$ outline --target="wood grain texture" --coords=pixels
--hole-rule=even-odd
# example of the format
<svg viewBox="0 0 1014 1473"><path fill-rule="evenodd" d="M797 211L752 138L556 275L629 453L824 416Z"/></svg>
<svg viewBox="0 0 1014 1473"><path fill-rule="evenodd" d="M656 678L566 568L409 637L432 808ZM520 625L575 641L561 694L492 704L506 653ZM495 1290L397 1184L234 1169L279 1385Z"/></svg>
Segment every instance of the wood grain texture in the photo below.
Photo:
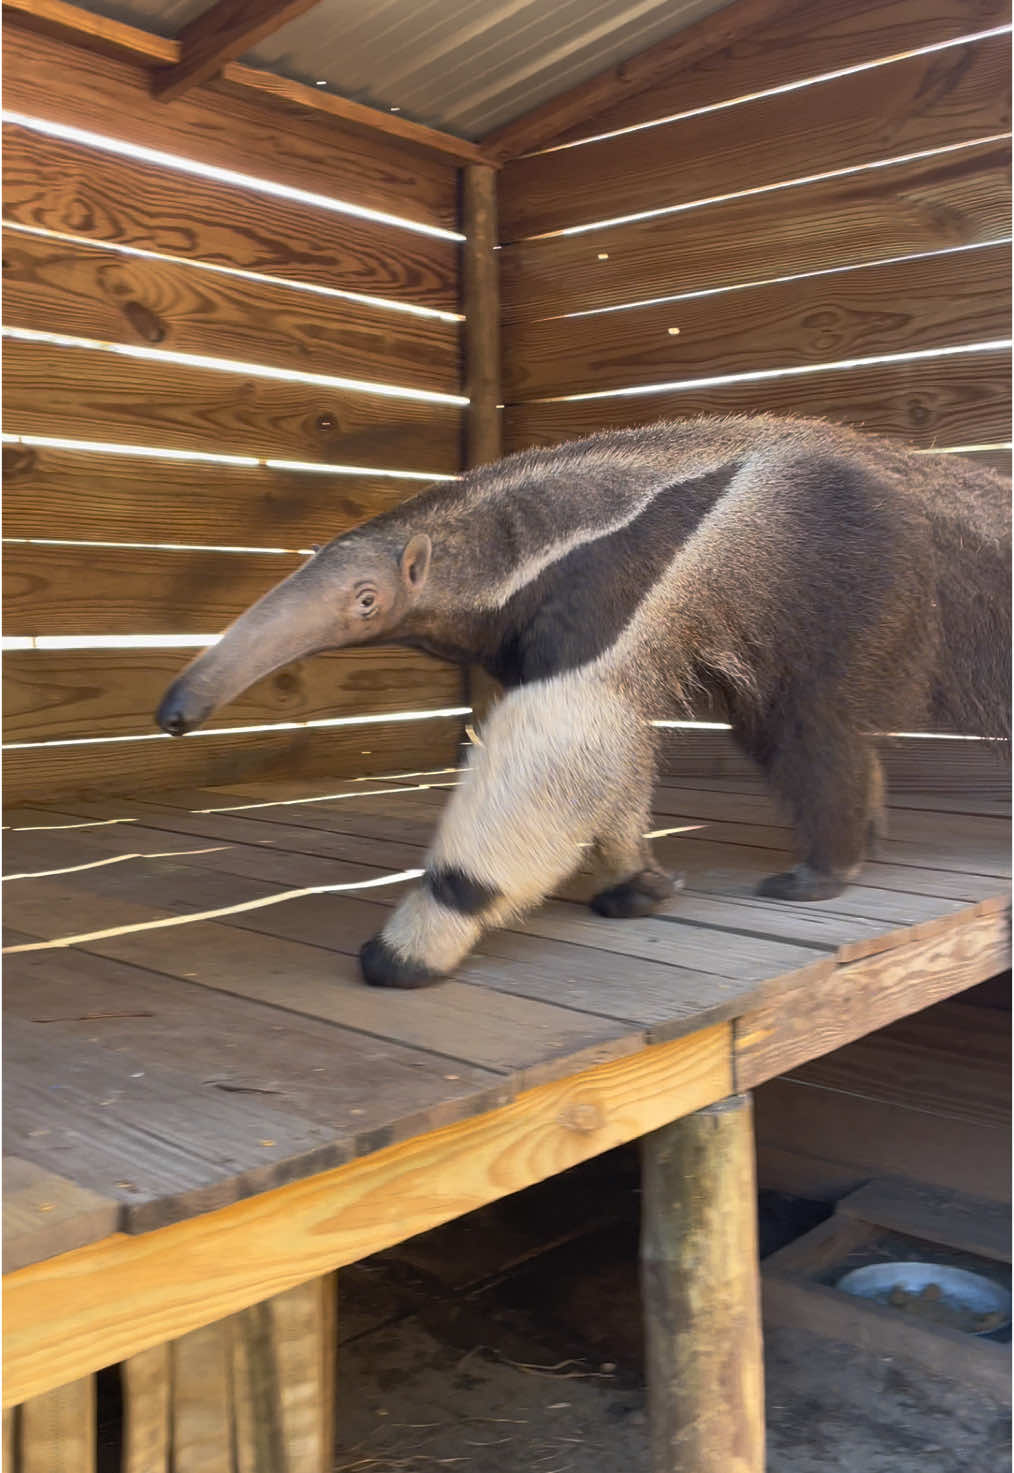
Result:
<svg viewBox="0 0 1014 1473"><path fill-rule="evenodd" d="M149 742L115 742L66 747L47 745L9 750L3 754L5 801L18 803L78 793L120 793L193 783L222 783L243 778L302 775L330 779L355 777L407 768L446 765L457 757L461 732L459 718L433 718L420 721L388 723L358 727L284 730Z"/></svg>
<svg viewBox="0 0 1014 1473"><path fill-rule="evenodd" d="M409 387L457 393L460 387L459 332L456 323L393 311L266 282L196 269L188 264L125 255L117 251L6 230L4 234L3 283L6 325L100 340L265 363L280 369L339 375Z"/></svg>
<svg viewBox="0 0 1014 1473"><path fill-rule="evenodd" d="M87 11L64 0L2 0L7 27L27 28L32 33L74 43L100 53L122 59L126 57L145 62L172 62L178 60L179 46L172 38L160 36L126 23Z"/></svg>
<svg viewBox="0 0 1014 1473"><path fill-rule="evenodd" d="M164 691L187 663L192 650L11 651L5 653L3 710L5 741L50 741L78 737L144 734L153 730L153 713ZM389 647L375 650L357 650L300 661L258 683L213 718L214 728L391 712L400 712L462 706L464 685L460 671L450 665L410 651Z"/></svg>
<svg viewBox="0 0 1014 1473"><path fill-rule="evenodd" d="M202 10L179 31L180 56L175 64L157 70L152 80L152 92L164 101L176 99L197 85L214 77L227 62L256 47L259 42L309 10L318 0L214 0L213 4Z"/></svg>
<svg viewBox="0 0 1014 1473"><path fill-rule="evenodd" d="M1002 36L892 62L871 72L860 72L815 85L801 98L790 92L716 111L569 150L538 154L506 166L501 177L501 239L508 242L640 211L663 208L999 134L1009 129L1010 38Z"/></svg>
<svg viewBox="0 0 1014 1473"><path fill-rule="evenodd" d="M59 546L8 543L4 548L6 607L9 634L168 633L216 633L305 560L297 556L195 550L181 551L158 548Z"/></svg>
<svg viewBox="0 0 1014 1473"><path fill-rule="evenodd" d="M356 390L338 389L150 359L128 359L107 351L8 339L3 348L5 429L14 434L59 435L66 438L294 460L327 461L432 473L457 471L462 412L458 406L389 398Z"/></svg>
<svg viewBox="0 0 1014 1473"><path fill-rule="evenodd" d="M57 1386L27 1400L19 1408L19 1427L20 1450L18 1473L96 1473L96 1390L94 1376L87 1375Z"/></svg>
<svg viewBox="0 0 1014 1473"><path fill-rule="evenodd" d="M154 1346L128 1358L121 1366L121 1380L123 1395L123 1434L122 1473L172 1473L171 1462L172 1437L170 1408L171 1402L172 1348L168 1343Z"/></svg>
<svg viewBox="0 0 1014 1473"><path fill-rule="evenodd" d="M305 283L363 293L420 306L453 311L457 307L456 243L243 188L59 140L13 124L4 126L5 168L4 219L25 225L252 271Z"/></svg>
<svg viewBox="0 0 1014 1473"><path fill-rule="evenodd" d="M737 1088L749 1089L808 1060L839 1047L916 1009L947 998L1010 967L1010 922L1007 913L991 913L924 940L908 943L880 956L844 965L821 987L819 999L810 990L808 1002L797 1012L803 993L793 988L772 996L766 1004L737 1021L735 1047Z"/></svg>
<svg viewBox="0 0 1014 1473"><path fill-rule="evenodd" d="M505 413L505 438L507 450L559 443L604 429L707 414L768 412L825 418L920 447L934 444L987 442L1008 437L1011 421L1009 352L1000 350L945 358L892 363L696 389L691 384L678 390L604 400L532 403L510 407Z"/></svg>
<svg viewBox="0 0 1014 1473"><path fill-rule="evenodd" d="M494 249L498 240L497 217L497 173L488 166L473 165L466 168L463 175L463 223L466 239L462 257L462 279L465 331L466 392L470 401L466 429L466 463L470 467L497 459L501 453L500 401L501 347L500 342L499 269Z"/></svg>
<svg viewBox="0 0 1014 1473"><path fill-rule="evenodd" d="M752 1109L749 1097L735 1096L687 1116L645 1137L642 1143L642 1208L641 1275L645 1324L651 1464L658 1472L683 1466L697 1473L763 1473L765 1461L763 1366Z"/></svg>
<svg viewBox="0 0 1014 1473"><path fill-rule="evenodd" d="M189 1332L172 1342L171 1405L173 1473L232 1473L232 1411L230 1389L230 1327L227 1321L220 1321Z"/></svg>
<svg viewBox="0 0 1014 1473"><path fill-rule="evenodd" d="M1012 472L1012 455L1011 448L993 450L987 449L966 451L962 458L996 471L1010 479Z"/></svg>
<svg viewBox="0 0 1014 1473"><path fill-rule="evenodd" d="M572 124L584 127L587 121L631 94L639 94L694 63L714 54L775 16L781 8L779 0L742 0L734 7L724 7L649 49L571 88L538 107L488 134L482 141L486 152L501 159L511 159L553 141Z"/></svg>
<svg viewBox="0 0 1014 1473"><path fill-rule="evenodd" d="M768 16L724 45L656 78L650 86L597 112L576 117L574 125L550 140L555 145L705 107L842 68L859 65L958 38L1010 22L1010 9L1004 0L868 0L784 0Z"/></svg>
<svg viewBox="0 0 1014 1473"><path fill-rule="evenodd" d="M16 1156L5 1155L3 1163L3 1272L7 1273L32 1262L83 1246L116 1230L120 1210L116 1202Z"/></svg>
<svg viewBox="0 0 1014 1473"><path fill-rule="evenodd" d="M639 222L505 247L500 253L505 320L529 319L630 303L668 295L870 262L957 246L1003 240L1010 232L1010 159L1007 144L975 146L925 159L861 172L830 181L733 200Z"/></svg>
<svg viewBox="0 0 1014 1473"><path fill-rule="evenodd" d="M451 161L425 156L397 142L345 131L337 121L259 92L221 82L198 88L169 107L150 96L148 67L97 55L76 45L61 43L8 25L4 41L6 107L30 115L124 138L140 145L194 158L199 161L451 230L457 229L457 172Z"/></svg>
<svg viewBox="0 0 1014 1473"><path fill-rule="evenodd" d="M953 1248L1002 1262L1010 1262L1011 1252L1010 1212L997 1203L896 1178L877 1178L843 1199L836 1208L840 1215Z"/></svg>
<svg viewBox="0 0 1014 1473"><path fill-rule="evenodd" d="M422 488L424 480L317 471L291 471L265 465L241 466L6 443L3 447L4 535L9 538L33 538L47 533L71 540L144 543L152 541L214 547L241 546L302 549L322 544L402 502Z"/></svg>
<svg viewBox="0 0 1014 1473"><path fill-rule="evenodd" d="M597 315L525 321L509 325L505 333L504 397L508 402L680 380L684 378L810 365L850 358L941 347L1004 338L1010 331L1011 245L999 245L857 269Z"/></svg>
<svg viewBox="0 0 1014 1473"><path fill-rule="evenodd" d="M507 1106L384 1150L354 1163L168 1228L137 1236L116 1235L95 1246L20 1271L6 1278L4 1404L12 1405L94 1369L183 1334L559 1172L728 1094L731 1087L729 1027L719 1026L521 1094Z"/></svg>

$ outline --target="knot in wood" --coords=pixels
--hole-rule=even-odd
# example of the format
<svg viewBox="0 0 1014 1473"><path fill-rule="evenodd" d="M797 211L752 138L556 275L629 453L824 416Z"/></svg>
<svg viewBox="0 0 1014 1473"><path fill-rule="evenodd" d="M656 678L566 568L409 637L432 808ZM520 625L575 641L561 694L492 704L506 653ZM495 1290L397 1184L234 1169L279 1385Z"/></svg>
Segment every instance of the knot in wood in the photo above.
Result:
<svg viewBox="0 0 1014 1473"><path fill-rule="evenodd" d="M565 1128L585 1134L590 1134L602 1128L604 1121L602 1110L598 1104L590 1100L578 1100L566 1104L557 1116L557 1123Z"/></svg>
<svg viewBox="0 0 1014 1473"><path fill-rule="evenodd" d="M142 338L149 342L155 343L162 342L167 335L165 325L155 312L139 301L133 299L123 304L124 313L130 323Z"/></svg>

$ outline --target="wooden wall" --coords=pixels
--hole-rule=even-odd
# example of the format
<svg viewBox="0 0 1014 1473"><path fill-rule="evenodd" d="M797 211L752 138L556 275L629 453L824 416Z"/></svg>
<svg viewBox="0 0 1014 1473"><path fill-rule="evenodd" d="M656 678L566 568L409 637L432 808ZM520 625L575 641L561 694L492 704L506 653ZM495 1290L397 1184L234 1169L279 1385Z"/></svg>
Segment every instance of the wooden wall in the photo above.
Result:
<svg viewBox="0 0 1014 1473"><path fill-rule="evenodd" d="M608 136L523 157L503 170L500 215L505 354L505 449L552 443L599 429L704 412L802 412L855 423L933 451L959 446L1006 447L1010 440L1010 358L1005 347L937 356L939 351L1004 341L1010 334L1009 33L904 55L1006 25L1010 13L998 0L787 0L774 21L652 90L626 99L560 140ZM728 106L728 101L857 65L861 71ZM1009 449L977 452L1010 473Z"/></svg>
<svg viewBox="0 0 1014 1473"><path fill-rule="evenodd" d="M263 682L213 720L214 733L175 742L155 734L151 715L166 684L194 652L173 643L184 635L213 634L301 561L301 554L461 465L457 168L406 145L344 132L334 120L214 84L169 104L151 100L143 69L6 25L4 29L5 107L25 119L79 129L302 192L288 197L108 150L85 138L58 137L19 121L4 127L4 416L5 778L7 802L91 787L115 790L229 780L264 773L343 775L442 764L454 755L460 722L450 718L286 730L280 723L461 707L463 682L450 667L394 649L316 658ZM409 390L395 398L329 381L333 376ZM435 233L341 211L332 202L389 214ZM95 647L139 635L159 636L159 648ZM70 635L93 648L39 648ZM388 309L383 303L429 309L425 315ZM231 734L235 726L276 729ZM328 466L364 467L349 475Z"/></svg>

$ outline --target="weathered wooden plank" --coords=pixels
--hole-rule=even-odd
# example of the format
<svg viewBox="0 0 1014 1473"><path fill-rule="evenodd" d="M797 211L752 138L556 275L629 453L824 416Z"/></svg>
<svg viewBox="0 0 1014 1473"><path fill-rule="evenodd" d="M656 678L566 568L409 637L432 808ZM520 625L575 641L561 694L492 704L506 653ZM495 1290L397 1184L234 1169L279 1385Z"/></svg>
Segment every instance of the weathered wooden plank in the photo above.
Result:
<svg viewBox="0 0 1014 1473"><path fill-rule="evenodd" d="M1010 330L1011 247L1001 244L796 280L585 317L541 319L513 324L505 330L505 398L508 402L740 372L797 367L880 354L927 349L1001 338Z"/></svg>
<svg viewBox="0 0 1014 1473"><path fill-rule="evenodd" d="M230 1382L230 1328L227 1322L220 1321L195 1330L175 1340L171 1346L172 1448L174 1473L233 1473Z"/></svg>
<svg viewBox="0 0 1014 1473"><path fill-rule="evenodd" d="M188 263L130 255L100 246L38 236L9 229L4 232L3 281L6 325L107 341L266 363L280 369L324 373L436 391L459 392L460 376L459 324L438 318L383 309L350 298L330 297L281 284L199 269Z"/></svg>
<svg viewBox="0 0 1014 1473"><path fill-rule="evenodd" d="M4 126L5 170L3 218L24 225L244 269L305 283L353 291L452 312L457 309L456 243L206 178L52 138L35 130L8 124Z"/></svg>
<svg viewBox="0 0 1014 1473"><path fill-rule="evenodd" d="M969 1253L984 1256L1000 1262L1009 1262L1011 1254L1010 1211L998 1203L897 1178L878 1178L843 1199L836 1208L840 1215Z"/></svg>
<svg viewBox="0 0 1014 1473"><path fill-rule="evenodd" d="M423 487L423 480L306 470L289 470L263 465L243 466L115 453L111 454L20 444L3 445L4 517L5 537L31 538L47 533L72 540L138 542L156 540L190 545L305 548L321 544L405 500Z"/></svg>
<svg viewBox="0 0 1014 1473"><path fill-rule="evenodd" d="M683 1466L697 1473L764 1473L764 1399L752 1103L741 1094L709 1106L647 1136L642 1143L643 1188L641 1262L652 1470L661 1473Z"/></svg>
<svg viewBox="0 0 1014 1473"><path fill-rule="evenodd" d="M4 754L4 782L7 801L16 803L77 792L120 792L240 778L297 772L310 776L344 779L389 771L403 765L414 767L446 763L457 754L461 719L436 717L417 721L358 726L214 734L175 740L97 743L81 746L42 745L8 749Z"/></svg>
<svg viewBox="0 0 1014 1473"><path fill-rule="evenodd" d="M96 1473L96 1390L94 1377L89 1375L55 1387L24 1402L19 1409L20 1458L17 1473Z"/></svg>
<svg viewBox="0 0 1014 1473"><path fill-rule="evenodd" d="M511 241L642 211L675 206L996 135L1009 129L1009 42L1004 35L890 62L873 70L844 75L809 88L803 100L794 92L781 93L581 146L580 150L548 151L515 162L503 170L501 239ZM871 93L877 96L877 109L870 109Z"/></svg>
<svg viewBox="0 0 1014 1473"><path fill-rule="evenodd" d="M629 224L510 245L501 250L503 308L506 320L554 316L688 292L1004 239L1010 224L1010 162L1007 144L984 144L783 191L773 191Z"/></svg>
<svg viewBox="0 0 1014 1473"><path fill-rule="evenodd" d="M8 1133L18 1151L48 1168L74 1152L74 1180L122 1202L121 1225L128 1231L144 1231L254 1194L506 1102L517 1090L506 1075L244 999L219 994L70 949L54 953L7 953L10 1033ZM62 1082L56 1097L48 1082L55 1077Z"/></svg>
<svg viewBox="0 0 1014 1473"><path fill-rule="evenodd" d="M1009 1085L1011 1069L1011 1040L997 1025L992 1011L967 1004L959 994L932 1007L920 1009L862 1037L842 1049L804 1061L786 1075L795 1082L840 1093L851 1091L864 1098L878 1100L887 1105L939 1113L976 1125L1007 1127L1012 1119L1010 1088L997 1089L997 1080ZM924 1068L927 1060L948 1058L945 1070Z"/></svg>
<svg viewBox="0 0 1014 1473"><path fill-rule="evenodd" d="M755 25L675 69L664 70L650 85L593 112L587 109L565 130L544 141L558 144L700 108L850 66L855 66L972 34L1010 21L1010 8L1001 0L864 0L784 0ZM720 19L721 12L707 21Z"/></svg>
<svg viewBox="0 0 1014 1473"><path fill-rule="evenodd" d="M920 447L938 443L1000 439L1008 435L1011 421L1010 356L1004 349L946 358L877 364L866 367L697 388L691 383L678 389L632 397L566 402L540 402L509 407L505 413L505 437L508 450L559 443L604 429L707 414L747 413L756 411L824 417Z"/></svg>
<svg viewBox="0 0 1014 1473"><path fill-rule="evenodd" d="M237 1473L256 1473L269 1469L282 1473L329 1473L332 1465L331 1380L334 1366L335 1328L331 1305L335 1291L334 1275L324 1275L249 1308L231 1319L234 1377L237 1411L244 1405L247 1414L236 1422Z"/></svg>
<svg viewBox="0 0 1014 1473"><path fill-rule="evenodd" d="M151 97L149 69L110 58L100 58L78 47L31 34L10 24L5 33L5 107L33 116L124 138L131 142L358 205L453 230L457 228L457 171L451 162L428 157L412 148L346 130L331 117L316 117L302 109L221 82L201 88L169 107Z"/></svg>
<svg viewBox="0 0 1014 1473"><path fill-rule="evenodd" d="M19 1451L19 1417L17 1407L3 1409L2 1420L2 1447L3 1467L11 1473L17 1473L16 1459Z"/></svg>
<svg viewBox="0 0 1014 1473"><path fill-rule="evenodd" d="M10 1405L226 1315L456 1217L639 1136L731 1092L729 1026L721 1025L523 1093L504 1107L380 1151L360 1161L147 1235L121 1235L11 1276L5 1281L5 1403Z"/></svg>
<svg viewBox="0 0 1014 1473"><path fill-rule="evenodd" d="M118 1202L78 1185L73 1181L45 1170L27 1160L6 1153L3 1162L3 1272L8 1273L29 1263L83 1246L116 1230L119 1214Z"/></svg>
<svg viewBox="0 0 1014 1473"><path fill-rule="evenodd" d="M279 459L325 461L408 470L421 474L456 472L462 411L455 405L386 397L376 394L192 366L161 359L128 359L108 351L8 339L4 349L4 425L10 433L49 435L187 450L200 450Z"/></svg>
<svg viewBox="0 0 1014 1473"><path fill-rule="evenodd" d="M1010 967L1010 920L1003 912L978 917L930 938L902 945L882 955L841 966L816 990L795 984L785 989L772 989L766 1003L737 1021L735 1051L738 1088L748 1089L887 1024L912 1011L949 997Z"/></svg>
<svg viewBox="0 0 1014 1473"><path fill-rule="evenodd" d="M154 1346L128 1358L121 1367L123 1394L123 1473L172 1473L171 1464L172 1435L170 1410L172 1369L172 1348L168 1343Z"/></svg>
<svg viewBox="0 0 1014 1473"><path fill-rule="evenodd" d="M192 650L9 651L4 656L3 710L6 741L48 741L81 737L145 734L154 731L153 713L164 691L188 661ZM214 726L223 727L455 707L463 703L462 674L450 665L410 651L388 648L321 656L296 663L257 684L214 717Z"/></svg>

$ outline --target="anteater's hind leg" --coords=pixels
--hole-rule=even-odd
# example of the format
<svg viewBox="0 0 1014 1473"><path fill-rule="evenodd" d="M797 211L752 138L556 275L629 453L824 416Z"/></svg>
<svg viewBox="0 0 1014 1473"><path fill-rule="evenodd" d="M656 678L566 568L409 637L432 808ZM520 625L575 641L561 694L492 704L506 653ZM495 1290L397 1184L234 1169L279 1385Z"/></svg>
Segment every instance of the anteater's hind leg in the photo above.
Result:
<svg viewBox="0 0 1014 1473"><path fill-rule="evenodd" d="M468 772L443 814L420 887L403 901L380 934L365 945L360 956L365 978L375 985L418 987L445 976L460 963L484 931L537 904L579 866L582 847L611 832L618 795L630 792L651 760L651 730L630 704L599 679L578 671L511 692L491 711L481 731L482 745L471 748Z"/></svg>
<svg viewBox="0 0 1014 1473"><path fill-rule="evenodd" d="M629 918L651 914L683 887L682 877L676 878L661 868L654 856L646 833L650 828L650 799L653 773L630 774L640 780L628 793L619 795L607 829L598 835L594 847L594 857L601 880L608 881L591 899L591 908L600 915L612 918Z"/></svg>
<svg viewBox="0 0 1014 1473"><path fill-rule="evenodd" d="M789 721L780 729L769 727L762 740L747 742L776 792L793 816L801 862L789 871L769 876L758 885L758 894L783 900L812 901L835 897L858 876L873 841L887 830L882 766L867 739L842 724Z"/></svg>

